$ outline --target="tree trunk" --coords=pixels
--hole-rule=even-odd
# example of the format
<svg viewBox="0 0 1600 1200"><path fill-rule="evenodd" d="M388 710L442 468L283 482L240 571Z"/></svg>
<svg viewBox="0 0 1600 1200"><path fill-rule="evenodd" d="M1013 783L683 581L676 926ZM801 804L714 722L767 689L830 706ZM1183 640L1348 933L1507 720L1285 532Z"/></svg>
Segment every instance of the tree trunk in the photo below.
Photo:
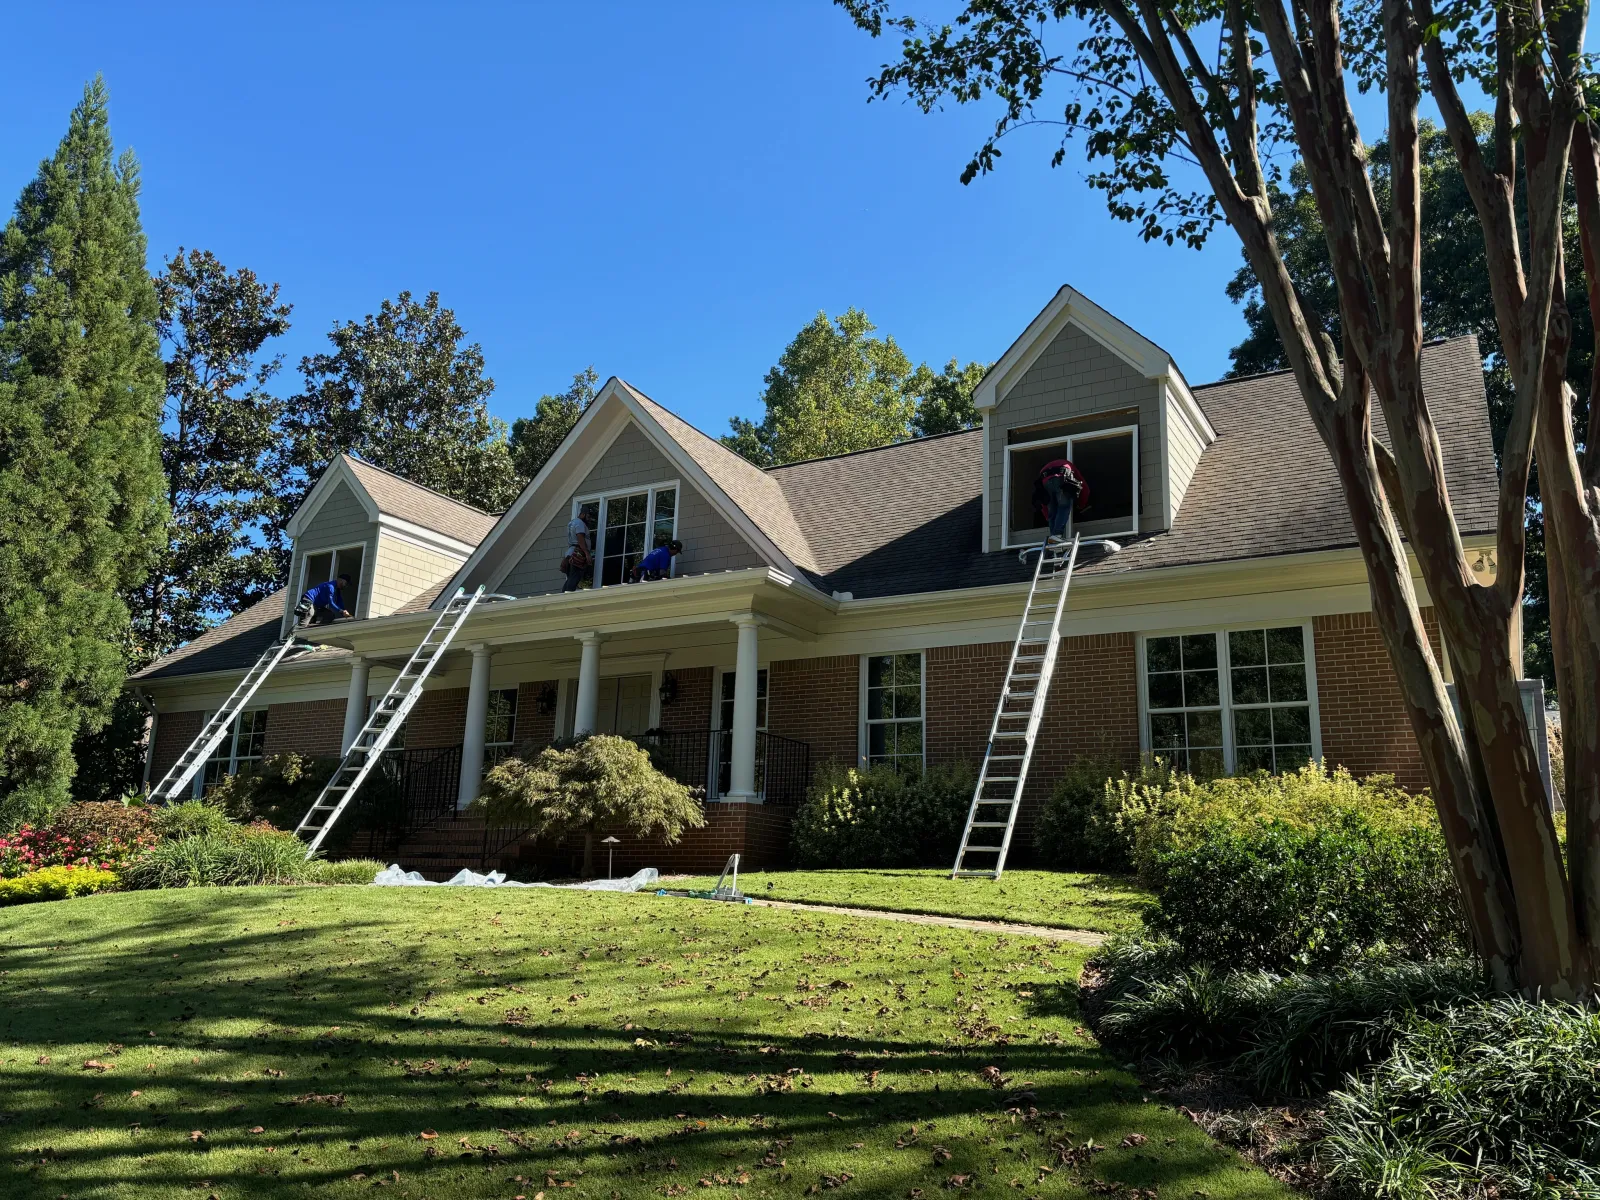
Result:
<svg viewBox="0 0 1600 1200"><path fill-rule="evenodd" d="M593 878L594 874L593 860L594 842L594 832L592 828L584 830L584 840L582 874L585 879Z"/></svg>

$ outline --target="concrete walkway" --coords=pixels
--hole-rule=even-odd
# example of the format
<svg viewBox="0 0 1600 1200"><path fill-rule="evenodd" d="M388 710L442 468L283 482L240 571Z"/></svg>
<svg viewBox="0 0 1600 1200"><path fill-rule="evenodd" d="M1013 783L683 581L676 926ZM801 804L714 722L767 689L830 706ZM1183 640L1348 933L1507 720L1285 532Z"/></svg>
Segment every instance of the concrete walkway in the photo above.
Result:
<svg viewBox="0 0 1600 1200"><path fill-rule="evenodd" d="M917 924L942 926L989 933L1002 933L1098 948L1106 939L1106 935L1089 931L917 913L752 898L754 904L793 911L816 912L855 917L889 920Z"/></svg>

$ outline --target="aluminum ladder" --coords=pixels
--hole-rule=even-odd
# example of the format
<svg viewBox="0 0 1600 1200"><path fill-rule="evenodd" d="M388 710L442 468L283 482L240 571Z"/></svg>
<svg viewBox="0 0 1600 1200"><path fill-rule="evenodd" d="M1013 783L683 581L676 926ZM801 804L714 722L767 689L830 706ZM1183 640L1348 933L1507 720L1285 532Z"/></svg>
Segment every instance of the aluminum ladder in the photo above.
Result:
<svg viewBox="0 0 1600 1200"><path fill-rule="evenodd" d="M206 722L200 733L169 769L150 794L151 803L168 803L178 800L185 788L232 729L235 721L269 675L284 660L315 648L292 635L269 646L255 662L223 704Z"/></svg>
<svg viewBox="0 0 1600 1200"><path fill-rule="evenodd" d="M1079 549L1079 537L1075 533L1069 543L1048 543L1040 549L1028 595L951 878L974 877L999 879L1004 869L1058 653L1061 620ZM968 856L997 856L992 866L974 867L967 864ZM974 832L982 830L983 843L973 844ZM988 840L998 836L998 845Z"/></svg>
<svg viewBox="0 0 1600 1200"><path fill-rule="evenodd" d="M296 835L311 835L305 857L311 859L382 755L423 692L423 685L456 635L485 594L482 586L469 595L461 587L438 615L431 628L367 718L322 792L295 829Z"/></svg>

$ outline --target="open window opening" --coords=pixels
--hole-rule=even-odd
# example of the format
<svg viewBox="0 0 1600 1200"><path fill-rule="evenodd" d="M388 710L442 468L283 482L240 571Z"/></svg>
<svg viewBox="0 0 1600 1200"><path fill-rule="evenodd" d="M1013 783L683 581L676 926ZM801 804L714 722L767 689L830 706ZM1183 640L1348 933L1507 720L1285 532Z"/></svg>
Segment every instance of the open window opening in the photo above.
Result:
<svg viewBox="0 0 1600 1200"><path fill-rule="evenodd" d="M1042 543L1047 531L1047 522L1034 505L1034 486L1045 464L1063 458L1072 461L1091 490L1088 507L1076 516L1074 527L1081 532L1107 537L1136 533L1138 529L1139 479L1137 425L1018 442L1007 447L1005 479L1005 548Z"/></svg>
<svg viewBox="0 0 1600 1200"><path fill-rule="evenodd" d="M651 550L677 537L678 486L673 482L625 492L574 499L574 516L580 516L591 531L594 545L599 548L593 586L614 586L628 580L635 565Z"/></svg>
<svg viewBox="0 0 1600 1200"><path fill-rule="evenodd" d="M351 583L344 593L345 607L354 615L359 616L358 603L361 592L365 545L310 552L305 555L300 589L295 596L296 600L312 587L343 575L348 575Z"/></svg>

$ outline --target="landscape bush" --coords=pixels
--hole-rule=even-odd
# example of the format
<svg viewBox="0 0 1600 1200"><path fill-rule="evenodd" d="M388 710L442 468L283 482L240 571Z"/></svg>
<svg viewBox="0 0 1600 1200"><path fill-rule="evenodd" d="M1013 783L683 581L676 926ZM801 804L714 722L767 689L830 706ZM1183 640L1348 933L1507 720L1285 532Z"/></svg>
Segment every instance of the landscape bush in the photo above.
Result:
<svg viewBox="0 0 1600 1200"><path fill-rule="evenodd" d="M197 836L226 837L239 827L209 796L203 800L192 800L165 805L156 809L154 823L159 839L164 842Z"/></svg>
<svg viewBox="0 0 1600 1200"><path fill-rule="evenodd" d="M356 859L338 860L314 859L306 864L308 869L306 877L307 882L328 885L362 885L372 883L375 875L386 867L386 863L370 859Z"/></svg>
<svg viewBox="0 0 1600 1200"><path fill-rule="evenodd" d="M55 865L42 868L12 878L0 879L0 906L63 899L109 890L118 884L116 872L96 867Z"/></svg>
<svg viewBox="0 0 1600 1200"><path fill-rule="evenodd" d="M206 800L236 822L265 821L281 829L294 829L313 804L341 760L329 757L314 757L291 752L265 757L253 772L229 775L218 782L206 796ZM370 776L360 795L382 787L383 779L381 770Z"/></svg>
<svg viewBox="0 0 1600 1200"><path fill-rule="evenodd" d="M48 866L80 866L114 870L157 839L152 812L143 806L126 806L118 802L71 803L55 811L46 823L38 826L22 825L15 833L0 837L0 878L10 878Z"/></svg>
<svg viewBox="0 0 1600 1200"><path fill-rule="evenodd" d="M1406 1200L1450 1196L1600 1197L1600 1012L1567 1004L1510 998L1459 1006L1430 1017L1416 1016L1401 1034L1389 1059L1332 1096L1326 1112L1327 1133L1318 1150L1334 1178L1366 1195Z"/></svg>
<svg viewBox="0 0 1600 1200"><path fill-rule="evenodd" d="M942 866L953 861L973 792L975 774L970 766L933 767L920 772L898 770L885 764L863 770L826 762L818 771L793 820L791 838L798 866L853 868L878 867Z"/></svg>
<svg viewBox="0 0 1600 1200"><path fill-rule="evenodd" d="M124 886L136 889L299 883L311 879L316 869L305 860L306 845L297 836L262 823L240 826L223 821L223 827L185 833L161 842L132 860L120 875Z"/></svg>
<svg viewBox="0 0 1600 1200"><path fill-rule="evenodd" d="M1043 864L1056 869L1125 873L1133 868L1125 831L1118 820L1118 792L1111 784L1125 775L1122 761L1109 755L1090 755L1072 759L1035 821L1032 840Z"/></svg>

